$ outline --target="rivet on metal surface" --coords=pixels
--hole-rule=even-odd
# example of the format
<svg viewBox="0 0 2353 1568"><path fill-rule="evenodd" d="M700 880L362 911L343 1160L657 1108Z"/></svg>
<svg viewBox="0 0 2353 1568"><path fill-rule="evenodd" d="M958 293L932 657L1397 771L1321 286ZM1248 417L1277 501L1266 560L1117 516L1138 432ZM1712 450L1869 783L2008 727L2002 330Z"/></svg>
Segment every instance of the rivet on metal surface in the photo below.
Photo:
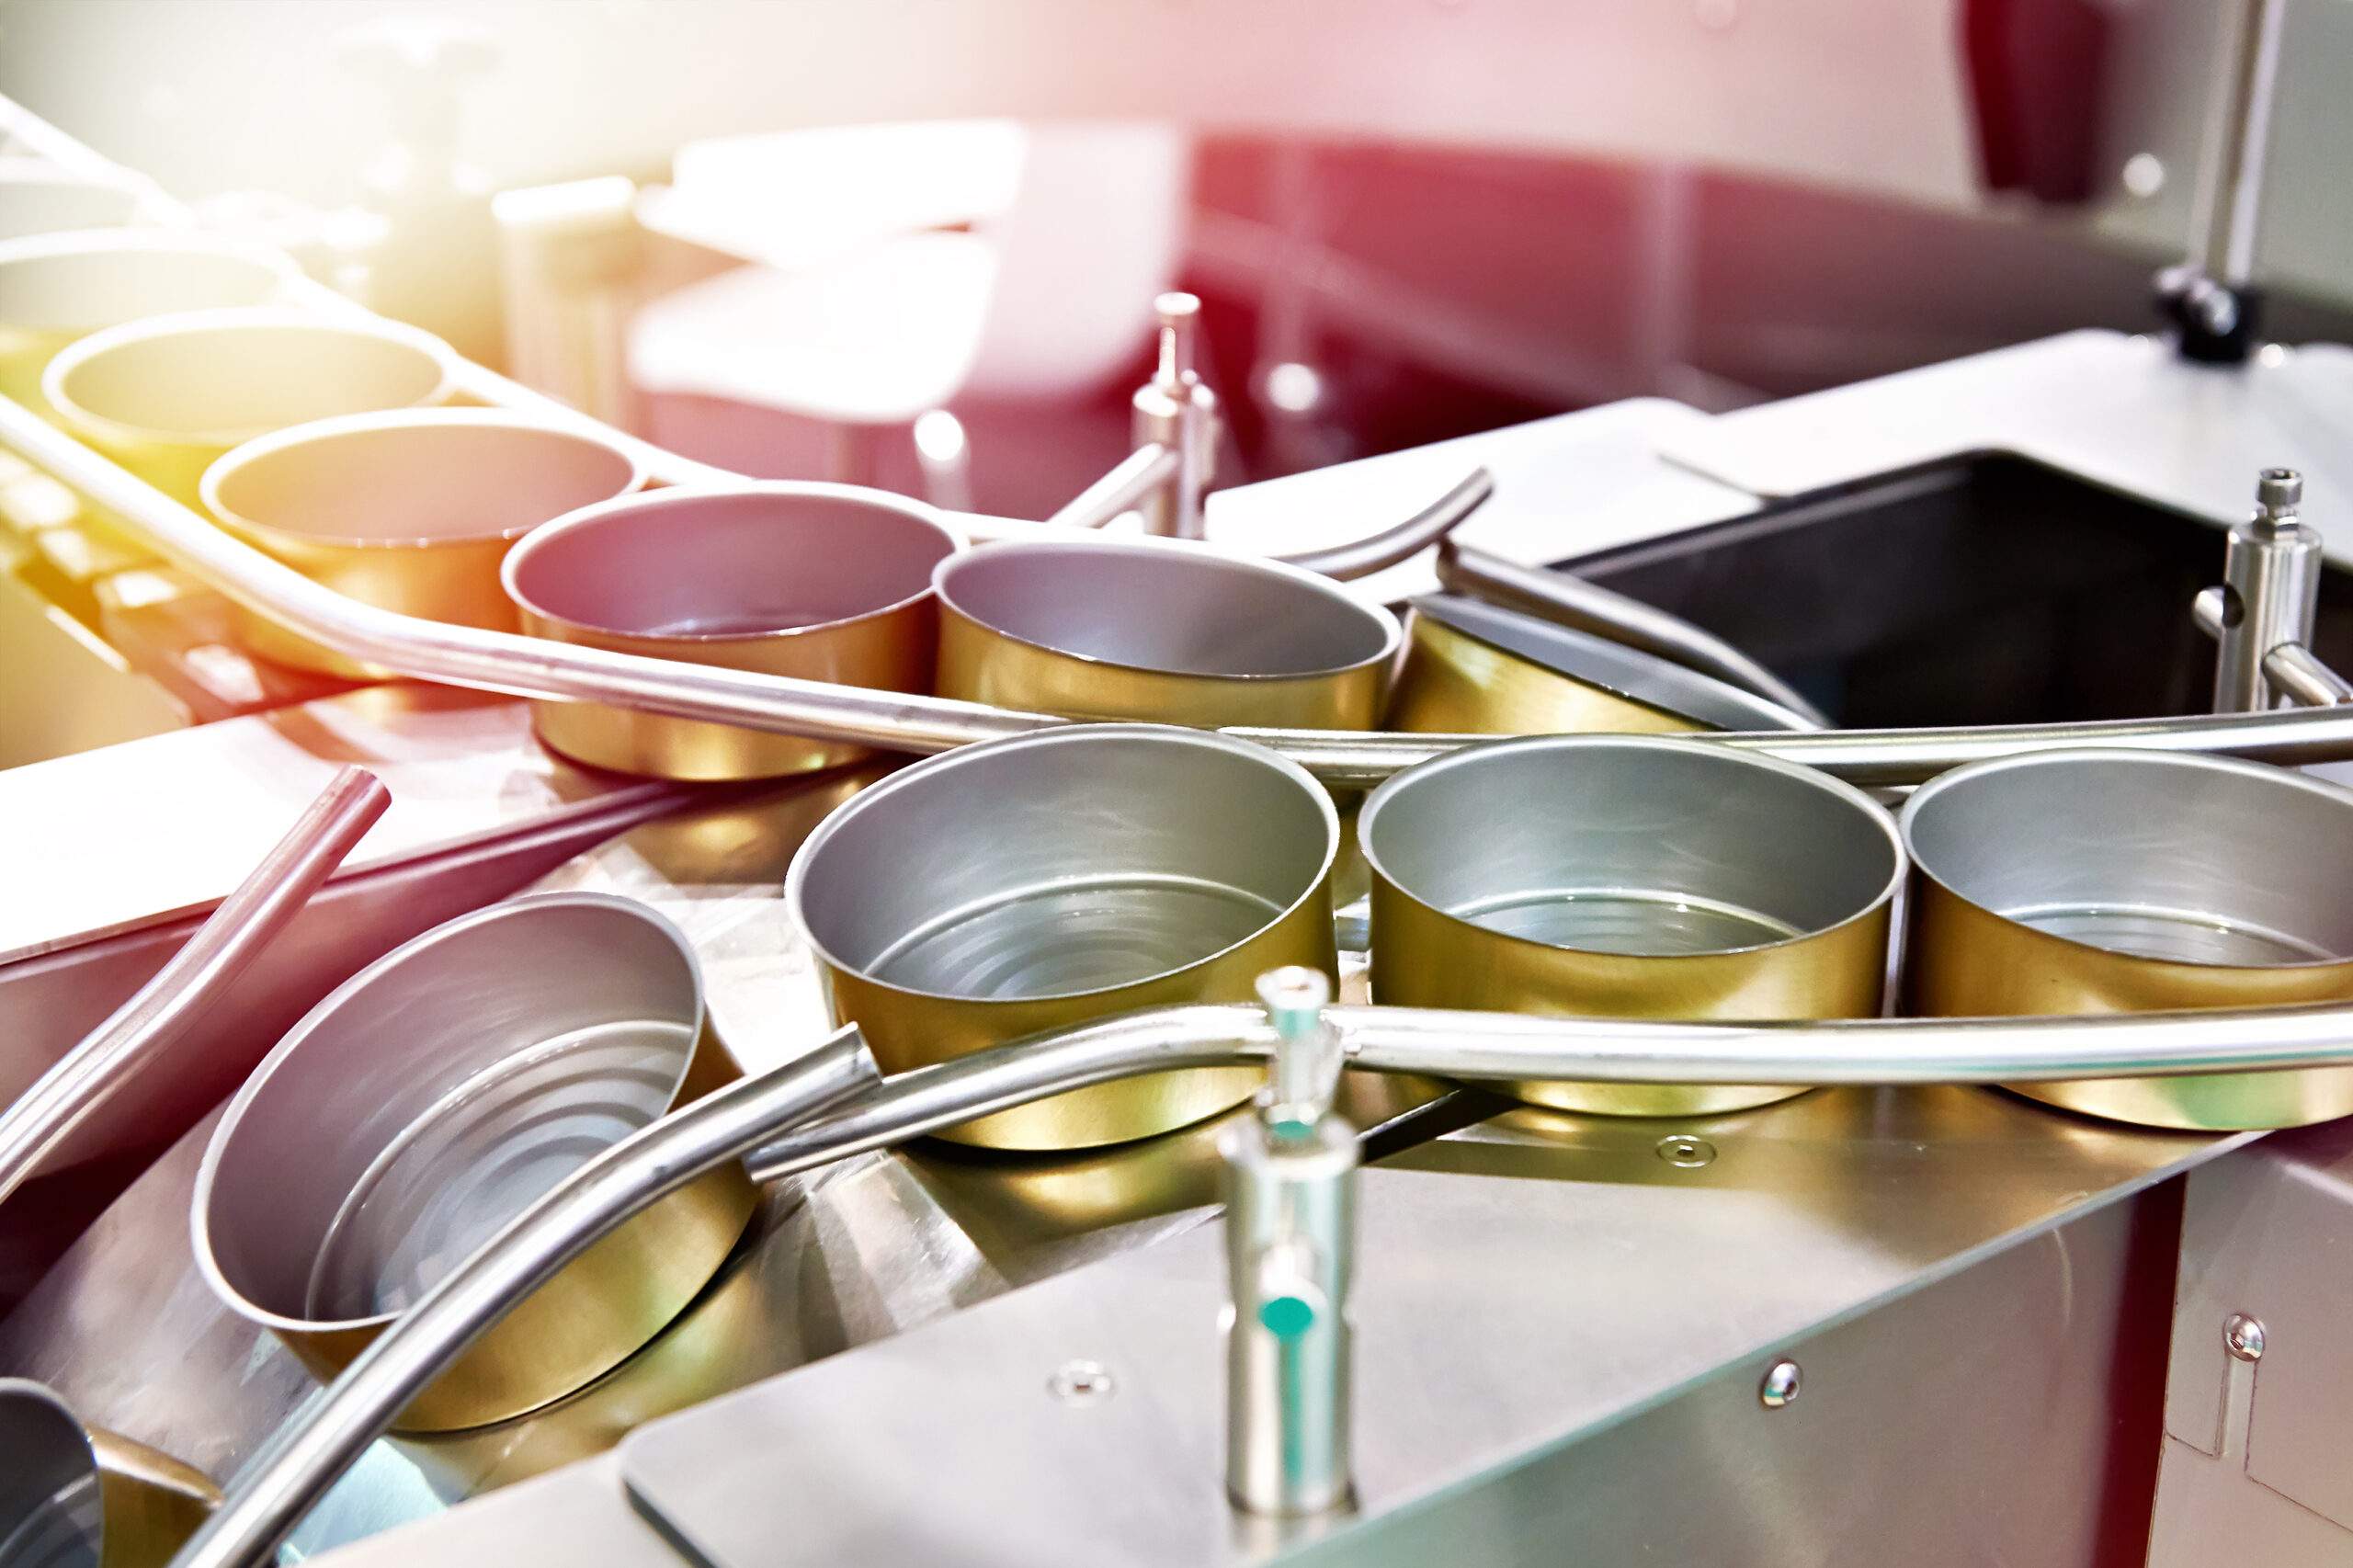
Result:
<svg viewBox="0 0 2353 1568"><path fill-rule="evenodd" d="M1716 1147L1707 1140L1688 1135L1676 1134L1662 1138L1654 1147L1659 1158L1678 1168L1699 1168L1711 1164L1717 1156Z"/></svg>
<svg viewBox="0 0 2353 1568"><path fill-rule="evenodd" d="M1758 1397L1765 1408L1776 1410L1787 1406L1797 1399L1802 1388L1802 1369L1794 1361L1784 1359L1776 1362L1766 1373L1759 1386Z"/></svg>
<svg viewBox="0 0 2353 1568"><path fill-rule="evenodd" d="M2244 1313L2234 1313L2226 1320L2223 1328L2223 1338L2226 1350L2234 1358L2248 1362L2258 1361L2264 1353L2266 1343L2266 1332L2261 1321Z"/></svg>
<svg viewBox="0 0 2353 1568"><path fill-rule="evenodd" d="M1089 1360L1079 1359L1067 1362L1057 1369L1049 1381L1049 1392L1061 1403L1074 1404L1098 1403L1111 1396L1115 1389L1114 1380L1108 1369L1099 1363Z"/></svg>

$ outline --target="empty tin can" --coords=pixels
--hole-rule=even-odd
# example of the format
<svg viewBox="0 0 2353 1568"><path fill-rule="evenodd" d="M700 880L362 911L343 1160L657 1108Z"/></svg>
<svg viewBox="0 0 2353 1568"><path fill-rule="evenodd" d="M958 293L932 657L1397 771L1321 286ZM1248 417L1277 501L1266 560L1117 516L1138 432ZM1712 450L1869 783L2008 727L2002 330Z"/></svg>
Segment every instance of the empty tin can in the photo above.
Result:
<svg viewBox="0 0 2353 1568"><path fill-rule="evenodd" d="M941 614L938 689L941 695L1008 708L1087 718L1195 725L1370 729L1378 724L1400 635L1395 618L1326 577L1279 562L1245 560L1181 540L1105 539L994 544L942 561L936 578Z"/></svg>
<svg viewBox="0 0 2353 1568"><path fill-rule="evenodd" d="M1874 1016L1882 1007L1892 903L1905 862L1892 819L1859 790L1813 770L1729 747L1660 735L1530 736L1474 745L1404 770L1371 792L1358 820L1359 841L1372 875L1371 988L1376 1002L1406 1006L1668 1019L1755 1020ZM1692 1115L1747 1108L1802 1092L1779 1085L1650 1085L1542 1082L1511 1085L1520 1097L1555 1108L1632 1115Z"/></svg>
<svg viewBox="0 0 2353 1568"><path fill-rule="evenodd" d="M1786 707L1651 653L1472 598L1439 594L1414 601L1406 652L1388 709L1387 727L1414 733L1526 734L1584 733L1672 733L1702 731L1796 731L1817 727Z"/></svg>
<svg viewBox="0 0 2353 1568"><path fill-rule="evenodd" d="M1921 785L1902 811L1901 826L1916 869L1908 921L1904 994L1905 1011L1929 1016L2075 1014L2274 1005L2353 999L2353 792L2297 772L2221 757L2124 750L2071 750L2023 755L1969 765ZM2081 1112L2147 1126L2215 1130L2293 1126L2353 1114L2353 1069L2323 1069L2018 1085L2018 1093Z"/></svg>
<svg viewBox="0 0 2353 1568"><path fill-rule="evenodd" d="M406 1306L582 1163L676 1106L732 1080L736 1070L707 1022L699 966L684 936L650 908L610 895L571 892L518 898L451 920L375 961L327 996L281 1040L228 1106L210 1142L196 1181L192 1228L197 1263L226 1305L273 1334L322 1379L333 1378ZM411 1431L469 1427L520 1415L584 1386L644 1345L701 1290L736 1242L756 1203L755 1189L738 1164L701 1176L611 1232L507 1314L404 1410L397 1425Z"/></svg>
<svg viewBox="0 0 2353 1568"><path fill-rule="evenodd" d="M189 506L200 506L199 480L206 468L234 446L289 426L335 415L438 403L451 395L454 358L438 339L408 326L371 317L331 315L285 308L253 307L187 312L132 321L85 336L60 351L42 373L42 394L68 429L149 483Z"/></svg>
<svg viewBox="0 0 2353 1568"><path fill-rule="evenodd" d="M584 646L892 691L926 692L931 687L938 621L931 585L934 567L961 543L927 506L879 492L827 483L770 483L720 490L669 490L631 496L578 510L532 532L505 558L503 583L529 633ZM533 704L535 730L549 747L578 761L626 772L682 779L740 779L782 776L840 765L864 755L859 747L596 704L542 701Z"/></svg>
<svg viewBox="0 0 2353 1568"><path fill-rule="evenodd" d="M824 969L835 1017L858 1024L884 1071L897 1073L1047 1030L1164 1003L1248 1000L1260 972L1287 963L1336 970L1329 883L1339 832L1332 801L1302 768L1268 750L1217 733L1140 725L1082 725L968 746L916 763L853 798L811 834L787 875L787 900ZM968 1122L942 1136L1000 1149L1071 1149L1122 1142L1188 1125L1245 1099L1264 1078L1255 1068L1185 1069L1089 1087Z"/></svg>
<svg viewBox="0 0 2353 1568"><path fill-rule="evenodd" d="M222 1499L219 1488L199 1471L137 1441L84 1424L55 1392L39 1382L0 1378L0 1563L14 1568L163 1568Z"/></svg>
<svg viewBox="0 0 2353 1568"><path fill-rule="evenodd" d="M541 522L637 489L645 476L635 460L613 440L498 409L404 409L313 421L242 444L207 468L199 486L205 506L229 531L347 597L406 615L492 630L517 631L517 615L500 581L500 566L513 543ZM235 606L237 634L249 648L284 663L356 677L379 673Z"/></svg>

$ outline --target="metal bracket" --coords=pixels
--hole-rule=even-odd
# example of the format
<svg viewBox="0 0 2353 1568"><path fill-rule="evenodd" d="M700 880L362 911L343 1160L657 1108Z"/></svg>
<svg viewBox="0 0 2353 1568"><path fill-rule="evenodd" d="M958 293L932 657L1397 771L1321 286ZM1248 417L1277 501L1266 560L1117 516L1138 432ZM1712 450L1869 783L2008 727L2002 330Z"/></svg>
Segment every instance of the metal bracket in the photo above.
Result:
<svg viewBox="0 0 2353 1568"><path fill-rule="evenodd" d="M2200 591L2193 602L2193 619L2219 643L2213 705L2217 713L2265 711L2287 704L2325 708L2353 701L2353 685L2348 685L2311 651L2325 561L2321 535L2300 518L2302 478L2295 469L2265 469L2258 479L2256 508L2250 519L2233 528L2227 541L2223 585Z"/></svg>
<svg viewBox="0 0 2353 1568"><path fill-rule="evenodd" d="M1320 970L1294 967L1269 971L1257 984L1279 1040L1258 1115L1235 1123L1221 1144L1227 1162L1227 1241L1231 1300L1223 1320L1228 1388L1226 1485L1233 1503L1246 1513L1274 1516L1320 1515L1344 1504L1350 1491L1351 1332L1347 1299L1353 1268L1354 1199L1359 1154L1356 1131L1331 1111L1342 1055L1337 1033L1324 1017L1332 983Z"/></svg>
<svg viewBox="0 0 2353 1568"><path fill-rule="evenodd" d="M1159 354L1154 378L1133 395L1132 428L1139 452L1155 446L1175 458L1165 478L1139 499L1147 533L1187 539L1204 538L1203 498L1213 478L1221 428L1218 400L1199 374L1200 301L1191 293L1167 292L1154 301L1159 322Z"/></svg>

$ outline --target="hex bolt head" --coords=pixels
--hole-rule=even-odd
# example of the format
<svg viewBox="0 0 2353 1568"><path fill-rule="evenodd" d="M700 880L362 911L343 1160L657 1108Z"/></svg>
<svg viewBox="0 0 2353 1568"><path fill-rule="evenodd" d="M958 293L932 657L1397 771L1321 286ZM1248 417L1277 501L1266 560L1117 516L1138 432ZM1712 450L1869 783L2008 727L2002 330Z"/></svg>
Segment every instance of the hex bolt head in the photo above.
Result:
<svg viewBox="0 0 2353 1568"><path fill-rule="evenodd" d="M1658 1158L1678 1168L1693 1169L1706 1166L1717 1157L1717 1149L1708 1140L1687 1134L1672 1134L1659 1140L1654 1147Z"/></svg>
<svg viewBox="0 0 2353 1568"><path fill-rule="evenodd" d="M1802 1387L1802 1368L1792 1360L1783 1359L1773 1364L1760 1382L1758 1395L1760 1403L1769 1410L1779 1410L1793 1403L1799 1396Z"/></svg>
<svg viewBox="0 0 2353 1568"><path fill-rule="evenodd" d="M2257 503L2267 509L2292 511L2300 507L2302 493L2302 476L2299 471L2287 468L2268 468L2260 472L2257 492Z"/></svg>
<svg viewBox="0 0 2353 1568"><path fill-rule="evenodd" d="M2247 1314L2234 1313L2226 1320L2223 1328L2223 1338L2226 1350L2234 1358L2251 1363L2260 1360L2266 1347L2266 1331L2260 1321Z"/></svg>
<svg viewBox="0 0 2353 1568"><path fill-rule="evenodd" d="M1049 1392L1059 1402L1071 1404L1098 1403L1111 1396L1116 1386L1109 1370L1098 1362L1075 1358L1058 1369L1048 1381Z"/></svg>

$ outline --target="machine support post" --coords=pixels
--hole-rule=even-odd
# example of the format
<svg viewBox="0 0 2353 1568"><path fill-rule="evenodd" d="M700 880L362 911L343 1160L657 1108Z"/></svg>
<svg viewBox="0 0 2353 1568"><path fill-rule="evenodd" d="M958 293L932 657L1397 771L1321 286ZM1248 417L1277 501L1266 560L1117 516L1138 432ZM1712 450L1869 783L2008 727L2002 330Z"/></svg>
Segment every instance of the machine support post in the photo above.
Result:
<svg viewBox="0 0 2353 1568"><path fill-rule="evenodd" d="M1228 1392L1227 1489L1235 1506L1251 1515L1294 1517L1324 1513L1345 1504L1350 1490L1351 1349L1347 1296L1353 1267L1354 1204L1358 1153L1357 1133L1331 1109L1342 1057L1336 1031L1324 1018L1331 982L1318 970L1296 967L1269 971L1257 986L1280 1040L1256 1115L1237 1121L1222 1143L1227 1165L1227 1233L1232 1300L1224 1321Z"/></svg>
<svg viewBox="0 0 2353 1568"><path fill-rule="evenodd" d="M2317 598L2325 563L2320 533L2300 519L2302 477L2294 469L2276 468L2261 471L2255 513L2229 531L2222 585L2201 592L2192 608L2197 622L2219 642L2212 708L2219 713L2262 711L2327 688L2328 671L2309 653L2317 614Z"/></svg>
<svg viewBox="0 0 2353 1568"><path fill-rule="evenodd" d="M1176 456L1173 472L1138 501L1147 533L1196 540L1204 536L1203 498L1213 478L1220 431L1218 400L1199 374L1200 301L1193 294L1171 291L1159 296L1154 304L1159 323L1158 361L1154 378L1133 396L1132 430L1138 449L1155 446Z"/></svg>

